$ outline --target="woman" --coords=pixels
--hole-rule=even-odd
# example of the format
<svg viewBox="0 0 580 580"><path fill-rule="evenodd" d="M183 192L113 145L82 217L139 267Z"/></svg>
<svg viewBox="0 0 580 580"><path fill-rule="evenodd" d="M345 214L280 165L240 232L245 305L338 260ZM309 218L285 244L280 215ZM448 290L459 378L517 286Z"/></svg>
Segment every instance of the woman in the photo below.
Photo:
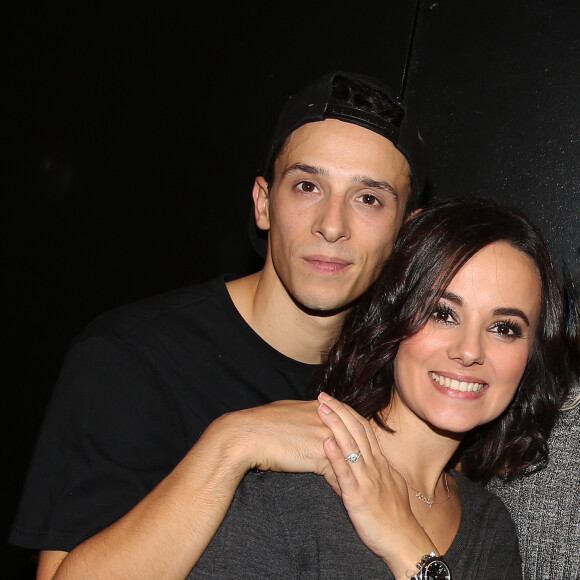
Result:
<svg viewBox="0 0 580 580"><path fill-rule="evenodd" d="M545 245L538 231L519 213L486 200L451 200L413 216L404 226L392 254L372 287L347 316L337 342L328 354L320 374L318 415L334 434L323 447L338 482L335 495L320 477L308 474L249 473L241 484L224 523L188 578L456 578L521 578L521 567L514 525L500 499L448 466L460 463L464 473L481 480L501 471L516 475L547 459L546 441L559 407L575 377L568 356L572 336L566 334L562 293Z"/></svg>

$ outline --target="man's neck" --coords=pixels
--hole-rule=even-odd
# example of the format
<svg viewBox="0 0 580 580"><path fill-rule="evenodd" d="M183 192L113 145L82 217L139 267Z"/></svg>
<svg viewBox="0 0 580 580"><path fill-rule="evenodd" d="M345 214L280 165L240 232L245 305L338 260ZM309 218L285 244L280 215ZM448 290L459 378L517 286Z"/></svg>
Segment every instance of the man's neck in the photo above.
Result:
<svg viewBox="0 0 580 580"><path fill-rule="evenodd" d="M315 364L320 362L323 351L329 347L336 338L345 313L327 316L304 312L292 299L281 285L277 286L264 279L262 271L227 283L227 288L235 306L250 327L265 341L271 346L286 356L304 363Z"/></svg>

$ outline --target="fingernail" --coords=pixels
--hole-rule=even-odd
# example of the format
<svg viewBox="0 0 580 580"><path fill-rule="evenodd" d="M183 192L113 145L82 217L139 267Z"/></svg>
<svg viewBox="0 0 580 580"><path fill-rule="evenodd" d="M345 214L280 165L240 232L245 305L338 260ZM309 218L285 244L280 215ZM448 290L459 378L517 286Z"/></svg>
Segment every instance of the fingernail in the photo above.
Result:
<svg viewBox="0 0 580 580"><path fill-rule="evenodd" d="M336 446L336 441L332 438L328 438L326 441L328 448L332 450L336 449L337 445Z"/></svg>
<svg viewBox="0 0 580 580"><path fill-rule="evenodd" d="M333 399L330 395L325 392L321 392L319 395L319 398L324 400L328 400L329 401Z"/></svg>
<svg viewBox="0 0 580 580"><path fill-rule="evenodd" d="M326 404L322 403L319 405L319 409L325 414L329 414L331 411L331 410Z"/></svg>

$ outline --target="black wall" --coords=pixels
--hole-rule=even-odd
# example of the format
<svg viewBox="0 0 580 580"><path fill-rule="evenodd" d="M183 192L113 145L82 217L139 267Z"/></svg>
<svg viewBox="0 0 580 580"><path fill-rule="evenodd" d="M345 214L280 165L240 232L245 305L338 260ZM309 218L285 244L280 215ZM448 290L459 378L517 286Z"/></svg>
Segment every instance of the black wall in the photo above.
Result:
<svg viewBox="0 0 580 580"><path fill-rule="evenodd" d="M557 263L565 262L577 272L580 261L580 3L574 0L521 0L506 2L495 0L447 0L439 2L421 2L409 82L409 98L418 112L430 152L434 196L444 198L472 194L491 197L524 211L541 226Z"/></svg>

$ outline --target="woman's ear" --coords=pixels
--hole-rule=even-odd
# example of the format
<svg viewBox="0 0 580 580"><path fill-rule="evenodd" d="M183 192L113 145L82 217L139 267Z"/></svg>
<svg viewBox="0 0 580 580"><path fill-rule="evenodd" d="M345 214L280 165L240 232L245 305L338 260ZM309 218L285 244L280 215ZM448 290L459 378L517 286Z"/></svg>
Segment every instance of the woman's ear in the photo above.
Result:
<svg viewBox="0 0 580 580"><path fill-rule="evenodd" d="M254 205L254 209L256 224L262 230L270 230L269 207L269 195L268 184L262 176L258 176L255 180L252 193Z"/></svg>

